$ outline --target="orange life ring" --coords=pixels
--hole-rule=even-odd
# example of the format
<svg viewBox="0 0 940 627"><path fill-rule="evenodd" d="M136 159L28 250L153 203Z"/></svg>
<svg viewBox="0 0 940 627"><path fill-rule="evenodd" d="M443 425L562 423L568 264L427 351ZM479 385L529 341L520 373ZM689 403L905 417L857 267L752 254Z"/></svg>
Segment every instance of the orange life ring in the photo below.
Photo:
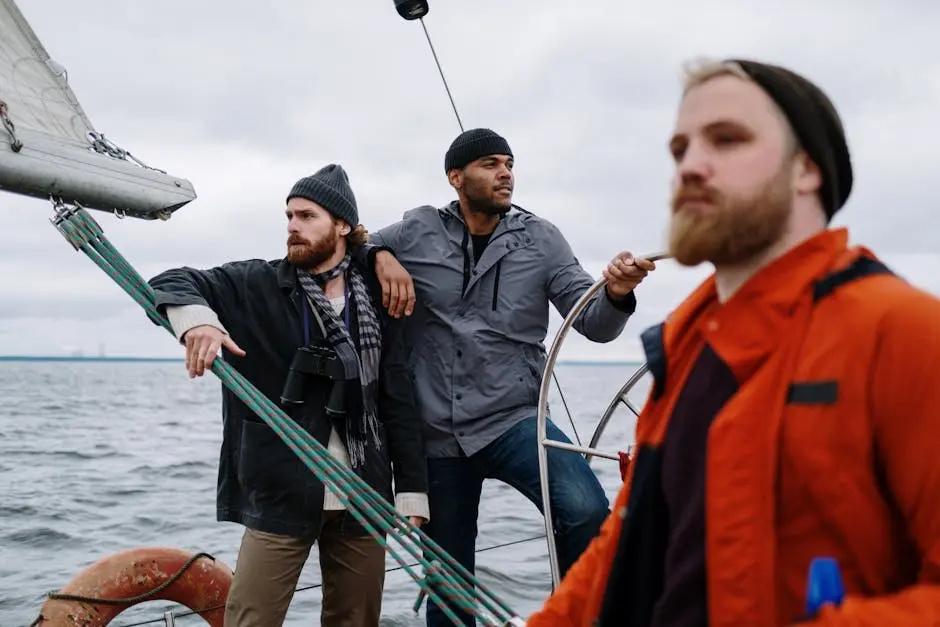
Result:
<svg viewBox="0 0 940 627"><path fill-rule="evenodd" d="M227 566L206 553L194 553L175 548L145 547L125 551L103 558L90 566L71 579L62 590L50 594L33 626L52 627L103 627L129 607L151 600L170 600L197 612L208 609L200 614L211 627L223 627L225 605L234 572Z"/></svg>

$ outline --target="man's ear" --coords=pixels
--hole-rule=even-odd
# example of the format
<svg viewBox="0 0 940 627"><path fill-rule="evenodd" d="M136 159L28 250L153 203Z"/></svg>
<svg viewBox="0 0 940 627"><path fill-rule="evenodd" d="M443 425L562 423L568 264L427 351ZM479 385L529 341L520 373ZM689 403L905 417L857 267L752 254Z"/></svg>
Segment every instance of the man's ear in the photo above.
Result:
<svg viewBox="0 0 940 627"><path fill-rule="evenodd" d="M799 194L804 195L817 194L821 187L822 181L822 175L820 170L816 163L809 158L805 151L800 151L795 161L793 174L794 182L794 186Z"/></svg>
<svg viewBox="0 0 940 627"><path fill-rule="evenodd" d="M447 174L448 180L451 186L455 189L459 189L462 187L463 171L457 168L452 168Z"/></svg>

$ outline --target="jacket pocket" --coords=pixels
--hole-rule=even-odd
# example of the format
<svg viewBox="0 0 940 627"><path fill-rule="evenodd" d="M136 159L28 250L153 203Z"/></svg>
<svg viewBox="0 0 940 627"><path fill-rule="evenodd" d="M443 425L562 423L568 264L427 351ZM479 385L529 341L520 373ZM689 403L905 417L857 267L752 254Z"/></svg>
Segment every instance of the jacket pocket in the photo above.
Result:
<svg viewBox="0 0 940 627"><path fill-rule="evenodd" d="M296 506L303 506L307 492L315 488L319 483L313 473L275 432L265 423L248 420L241 420L241 437L237 475L240 484L251 491L258 492L257 497L266 501L292 503Z"/></svg>
<svg viewBox="0 0 940 627"><path fill-rule="evenodd" d="M878 485L874 452L874 437L863 404L863 395L853 394L834 380L796 381L789 389L781 427L777 517L778 535L781 541L790 543L791 551L829 545L843 557L844 576L848 578L866 577L857 570L857 565L866 563L891 564L891 545L881 539L892 537L890 509ZM875 585L871 579L865 585Z"/></svg>
<svg viewBox="0 0 940 627"><path fill-rule="evenodd" d="M545 351L539 348L524 344L521 353L525 383L532 404L537 404L545 366L547 361Z"/></svg>
<svg viewBox="0 0 940 627"><path fill-rule="evenodd" d="M393 504L393 468L388 447L388 440L385 436L384 425L382 425L383 433L383 445L380 451L367 451L364 471L360 475L367 484Z"/></svg>

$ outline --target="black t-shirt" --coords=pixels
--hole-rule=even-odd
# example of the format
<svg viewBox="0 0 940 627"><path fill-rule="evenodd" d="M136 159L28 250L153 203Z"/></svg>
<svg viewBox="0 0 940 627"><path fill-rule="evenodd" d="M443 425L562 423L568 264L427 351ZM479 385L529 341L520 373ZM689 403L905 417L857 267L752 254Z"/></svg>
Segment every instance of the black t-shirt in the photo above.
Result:
<svg viewBox="0 0 940 627"><path fill-rule="evenodd" d="M654 611L651 627L705 627L708 623L707 583L705 546L706 454L708 434L713 419L737 391L738 385L734 375L710 346L706 345L687 380L674 408L662 447L662 487L669 517L668 542L665 558L665 572L663 592Z"/></svg>
<svg viewBox="0 0 940 627"><path fill-rule="evenodd" d="M480 235L476 234L471 234L474 256L474 263L478 263L480 258L488 243L491 237L492 233Z"/></svg>

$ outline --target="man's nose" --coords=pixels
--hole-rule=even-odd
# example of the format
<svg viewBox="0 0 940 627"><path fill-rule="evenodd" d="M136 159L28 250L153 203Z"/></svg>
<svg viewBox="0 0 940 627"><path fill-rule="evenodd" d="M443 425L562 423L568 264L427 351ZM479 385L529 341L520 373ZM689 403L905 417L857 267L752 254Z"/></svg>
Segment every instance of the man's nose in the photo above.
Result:
<svg viewBox="0 0 940 627"><path fill-rule="evenodd" d="M679 181L698 180L705 180L710 176L713 166L712 161L712 157L706 146L701 142L692 141L684 152L677 164L677 177Z"/></svg>

